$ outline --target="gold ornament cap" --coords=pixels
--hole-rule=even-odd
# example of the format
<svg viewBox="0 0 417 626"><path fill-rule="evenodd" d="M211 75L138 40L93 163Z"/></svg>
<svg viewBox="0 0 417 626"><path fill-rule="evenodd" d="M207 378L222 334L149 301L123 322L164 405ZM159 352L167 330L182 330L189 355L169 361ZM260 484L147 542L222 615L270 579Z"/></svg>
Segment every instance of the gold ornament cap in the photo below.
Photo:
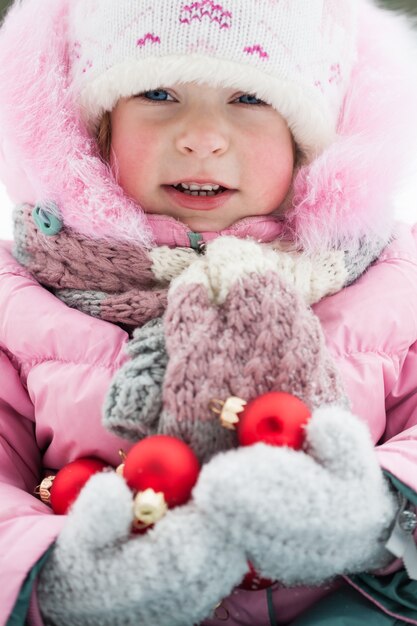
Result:
<svg viewBox="0 0 417 626"><path fill-rule="evenodd" d="M221 425L225 428L231 430L235 430L235 426L239 421L238 414L242 412L247 403L245 400L235 396L231 396L224 401L216 399L213 399L210 404L210 408L214 413L219 414Z"/></svg>
<svg viewBox="0 0 417 626"><path fill-rule="evenodd" d="M155 492L153 489L150 488L138 493L135 497L133 505L134 521L134 527L138 529L143 529L153 524L162 518L166 513L168 508L163 492Z"/></svg>
<svg viewBox="0 0 417 626"><path fill-rule="evenodd" d="M35 494L39 496L42 502L46 504L50 504L51 495L50 492L56 475L51 475L44 478L41 483L37 486L35 490Z"/></svg>

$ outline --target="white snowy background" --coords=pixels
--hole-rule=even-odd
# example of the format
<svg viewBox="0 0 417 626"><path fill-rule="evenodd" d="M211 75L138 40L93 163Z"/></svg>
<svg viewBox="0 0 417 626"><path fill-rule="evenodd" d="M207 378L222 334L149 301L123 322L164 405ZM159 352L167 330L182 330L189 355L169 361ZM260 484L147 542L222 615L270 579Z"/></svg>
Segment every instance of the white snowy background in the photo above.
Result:
<svg viewBox="0 0 417 626"><path fill-rule="evenodd" d="M0 183L0 239L12 239L11 211L13 206L2 183Z"/></svg>
<svg viewBox="0 0 417 626"><path fill-rule="evenodd" d="M414 184L404 189L398 198L397 205L397 214L398 218L409 223L417 223L417 172ZM9 198L5 189L2 183L0 183L0 239L12 239L12 224L11 213L13 204Z"/></svg>

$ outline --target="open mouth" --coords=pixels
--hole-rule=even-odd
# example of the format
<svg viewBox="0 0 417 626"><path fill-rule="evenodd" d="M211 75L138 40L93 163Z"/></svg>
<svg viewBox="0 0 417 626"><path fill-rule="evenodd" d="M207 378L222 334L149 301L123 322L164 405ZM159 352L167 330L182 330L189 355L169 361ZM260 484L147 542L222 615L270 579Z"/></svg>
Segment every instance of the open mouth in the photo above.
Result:
<svg viewBox="0 0 417 626"><path fill-rule="evenodd" d="M218 185L208 186L203 186L202 188L198 189L193 188L193 186L184 185L181 183L177 185L170 185L175 189L180 192L186 195L196 196L203 197L211 197L219 195L227 191L227 188Z"/></svg>
<svg viewBox="0 0 417 626"><path fill-rule="evenodd" d="M165 191L177 208L180 207L189 210L206 211L218 209L226 205L237 192L237 190L224 187L216 183L210 183L198 185L193 183L176 183L164 185Z"/></svg>

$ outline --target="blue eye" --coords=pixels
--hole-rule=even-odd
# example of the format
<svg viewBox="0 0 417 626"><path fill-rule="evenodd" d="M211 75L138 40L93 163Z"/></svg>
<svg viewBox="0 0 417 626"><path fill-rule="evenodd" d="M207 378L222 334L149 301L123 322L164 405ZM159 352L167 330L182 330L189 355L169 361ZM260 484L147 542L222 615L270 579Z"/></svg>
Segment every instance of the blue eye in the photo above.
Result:
<svg viewBox="0 0 417 626"><path fill-rule="evenodd" d="M266 104L265 102L257 98L253 95L249 94L244 94L238 98L241 100L242 98L246 98L252 101L247 102L243 102L243 104L247 104L262 105Z"/></svg>
<svg viewBox="0 0 417 626"><path fill-rule="evenodd" d="M140 94L137 96L148 100L157 101L167 101L167 97L170 95L165 90L159 89L158 90L154 90L146 91Z"/></svg>

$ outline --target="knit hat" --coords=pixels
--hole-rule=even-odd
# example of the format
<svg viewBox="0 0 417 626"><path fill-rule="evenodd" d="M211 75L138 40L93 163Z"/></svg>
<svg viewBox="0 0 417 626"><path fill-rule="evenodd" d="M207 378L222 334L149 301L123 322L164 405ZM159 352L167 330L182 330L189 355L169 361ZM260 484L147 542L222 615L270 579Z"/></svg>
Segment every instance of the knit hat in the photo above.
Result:
<svg viewBox="0 0 417 626"><path fill-rule="evenodd" d="M286 0L277 1L223 0L219 3L214 0L189 1L177 0L117 0L82 0L74 3L69 19L71 77L87 122L94 125L104 111L111 111L119 98L179 82L195 82L238 89L253 94L274 106L286 119L298 143L307 155L317 154L334 139L338 115L355 57L357 0Z"/></svg>

